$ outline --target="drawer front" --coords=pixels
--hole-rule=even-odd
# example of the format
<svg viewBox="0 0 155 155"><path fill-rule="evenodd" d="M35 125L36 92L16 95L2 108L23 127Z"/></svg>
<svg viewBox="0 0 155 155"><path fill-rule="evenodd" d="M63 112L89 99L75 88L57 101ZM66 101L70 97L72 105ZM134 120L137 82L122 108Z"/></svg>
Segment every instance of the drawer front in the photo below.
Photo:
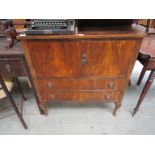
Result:
<svg viewBox="0 0 155 155"><path fill-rule="evenodd" d="M11 76L11 71L9 65L6 61L2 60L0 60L0 75L5 76Z"/></svg>
<svg viewBox="0 0 155 155"><path fill-rule="evenodd" d="M26 72L23 62L22 64L22 59L9 59L3 60L5 59L0 59L0 74L4 76L26 76Z"/></svg>
<svg viewBox="0 0 155 155"><path fill-rule="evenodd" d="M8 60L10 68L12 73L19 76L27 76L26 70L22 59L16 59L12 60Z"/></svg>
<svg viewBox="0 0 155 155"><path fill-rule="evenodd" d="M89 102L98 101L118 101L120 97L121 92L117 91L112 92L104 91L47 91L43 91L42 93L41 91L42 98L43 100L48 101L91 101Z"/></svg>
<svg viewBox="0 0 155 155"><path fill-rule="evenodd" d="M124 88L125 80L123 79L90 79L76 78L78 79L72 78L54 78L56 79L42 80L38 80L39 87L44 90L77 90L123 90Z"/></svg>
<svg viewBox="0 0 155 155"><path fill-rule="evenodd" d="M154 69L155 67L155 60L151 60L148 64L147 68L150 69Z"/></svg>

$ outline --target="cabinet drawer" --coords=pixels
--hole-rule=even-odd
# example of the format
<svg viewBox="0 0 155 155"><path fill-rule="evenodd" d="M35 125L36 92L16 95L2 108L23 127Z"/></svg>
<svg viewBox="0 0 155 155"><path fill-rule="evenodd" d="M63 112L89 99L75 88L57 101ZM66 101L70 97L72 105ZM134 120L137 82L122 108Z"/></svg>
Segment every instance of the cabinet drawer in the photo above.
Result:
<svg viewBox="0 0 155 155"><path fill-rule="evenodd" d="M42 80L38 80L39 87L44 90L123 90L125 81L124 79L92 79L76 78L77 79L71 78L55 78L57 79Z"/></svg>
<svg viewBox="0 0 155 155"><path fill-rule="evenodd" d="M3 60L5 59L0 59L0 74L4 76L26 76L26 72L24 66L22 62L22 59L9 59Z"/></svg>
<svg viewBox="0 0 155 155"><path fill-rule="evenodd" d="M42 99L46 101L52 101L50 100L55 101L115 101L119 100L119 99L121 92L117 91L112 92L108 91L50 91L52 92L48 91L43 91L42 93L41 91Z"/></svg>
<svg viewBox="0 0 155 155"><path fill-rule="evenodd" d="M4 76L11 76L11 71L9 67L9 65L6 61L2 60L0 60L0 74Z"/></svg>
<svg viewBox="0 0 155 155"><path fill-rule="evenodd" d="M13 59L11 60L12 59L8 60L9 66L12 73L13 74L20 76L27 76L26 70L24 64L23 65L23 60L21 59Z"/></svg>

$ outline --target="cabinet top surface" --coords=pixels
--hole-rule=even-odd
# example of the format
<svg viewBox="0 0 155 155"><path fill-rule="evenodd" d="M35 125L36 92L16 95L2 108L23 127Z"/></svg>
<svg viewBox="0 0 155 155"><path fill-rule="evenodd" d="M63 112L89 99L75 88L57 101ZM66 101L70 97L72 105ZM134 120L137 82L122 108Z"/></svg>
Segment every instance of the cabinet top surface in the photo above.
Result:
<svg viewBox="0 0 155 155"><path fill-rule="evenodd" d="M143 38L145 35L145 28L141 26L135 25L134 23L134 25L127 27L118 27L98 28L94 28L88 27L84 29L78 31L78 33L73 35L28 35L22 34L17 37L17 38L21 40L30 39L97 39L101 38L105 39L110 38Z"/></svg>

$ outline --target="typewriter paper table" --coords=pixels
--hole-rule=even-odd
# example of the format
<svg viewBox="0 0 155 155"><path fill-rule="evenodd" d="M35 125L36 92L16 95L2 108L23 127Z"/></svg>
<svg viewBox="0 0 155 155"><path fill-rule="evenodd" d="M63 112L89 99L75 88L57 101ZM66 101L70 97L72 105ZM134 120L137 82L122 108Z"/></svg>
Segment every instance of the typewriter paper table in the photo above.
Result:
<svg viewBox="0 0 155 155"><path fill-rule="evenodd" d="M36 35L30 36L22 35L18 37L22 42L27 62L30 69L37 93L39 100L39 104L43 111L47 114L47 110L46 103L50 101L50 102L59 101L67 101L104 102L108 103L111 102L115 102L115 107L113 112L114 116L121 105L123 96L128 85L129 79L136 60L144 33L138 26L133 26L122 30L121 28L116 30L115 29L95 31L84 30L74 35Z"/></svg>

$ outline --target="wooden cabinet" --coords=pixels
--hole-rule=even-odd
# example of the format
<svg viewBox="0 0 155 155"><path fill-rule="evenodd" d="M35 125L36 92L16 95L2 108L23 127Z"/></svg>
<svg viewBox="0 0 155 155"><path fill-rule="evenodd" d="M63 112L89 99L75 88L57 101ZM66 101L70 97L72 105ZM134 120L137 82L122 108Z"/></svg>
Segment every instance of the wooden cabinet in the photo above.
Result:
<svg viewBox="0 0 155 155"><path fill-rule="evenodd" d="M105 101L108 102L114 102L115 104L114 115L120 106L126 88L128 84L129 78L138 54L142 39L144 35L142 31L139 30L137 25L137 27L133 27L124 31L117 30L113 31L104 31L98 32L93 34L88 32L84 35L62 35L54 36L50 35L34 36L19 36L18 38L22 40L23 47L25 52L26 59L30 69L35 85L40 102L40 106L47 114L47 110L45 107L47 101L86 101L90 102L94 101L101 102Z"/></svg>

